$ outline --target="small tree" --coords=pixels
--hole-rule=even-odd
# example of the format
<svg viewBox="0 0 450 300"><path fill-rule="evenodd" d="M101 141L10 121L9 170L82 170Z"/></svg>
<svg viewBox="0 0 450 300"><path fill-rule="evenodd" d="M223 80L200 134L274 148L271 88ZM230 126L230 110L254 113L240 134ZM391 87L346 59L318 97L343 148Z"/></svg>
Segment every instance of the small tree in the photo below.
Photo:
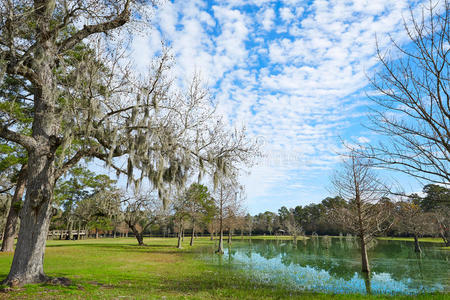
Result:
<svg viewBox="0 0 450 300"><path fill-rule="evenodd" d="M294 212L295 211L291 210L284 220L283 224L289 234L289 235L293 236L294 243L296 243L297 239L298 236L302 234L303 231L302 228L299 223L296 222Z"/></svg>
<svg viewBox="0 0 450 300"><path fill-rule="evenodd" d="M125 207L124 210L124 221L129 227L132 231L136 238L140 247L144 245L143 234L146 231L159 220L165 216L164 211L162 204L157 197L150 192L142 194L138 194L123 201Z"/></svg>
<svg viewBox="0 0 450 300"><path fill-rule="evenodd" d="M219 223L219 242L218 249L215 253L224 254L223 245L223 232L226 225L225 223L228 216L236 211L236 209L240 207L239 203L240 199L238 196L240 188L233 184L225 181L221 181L220 185L215 192L214 199L218 212L217 216ZM229 228L231 231L232 225Z"/></svg>
<svg viewBox="0 0 450 300"><path fill-rule="evenodd" d="M347 202L346 207L338 206L334 212L335 218L341 222L347 229L357 235L360 243L362 266L362 272L366 273L370 273L370 267L367 252L368 243L374 238L376 234L387 230L392 224L391 208L388 203L380 201L387 193L385 187L372 169L371 162L358 156L353 152L348 155L348 158L343 161L341 169L335 172L332 181L333 185L340 197Z"/></svg>
<svg viewBox="0 0 450 300"><path fill-rule="evenodd" d="M414 239L415 252L420 253L421 249L419 243L418 238L427 230L428 220L430 216L426 215L417 202L415 203L411 198L406 201L402 201L397 204L397 214L400 230L407 234L413 235Z"/></svg>

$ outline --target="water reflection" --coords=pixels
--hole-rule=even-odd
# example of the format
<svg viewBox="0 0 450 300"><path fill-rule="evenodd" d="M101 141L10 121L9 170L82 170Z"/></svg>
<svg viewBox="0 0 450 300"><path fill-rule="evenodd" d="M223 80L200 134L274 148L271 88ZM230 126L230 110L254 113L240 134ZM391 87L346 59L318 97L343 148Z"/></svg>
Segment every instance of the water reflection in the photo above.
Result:
<svg viewBox="0 0 450 300"><path fill-rule="evenodd" d="M217 264L227 264L245 270L254 281L272 283L278 283L292 289L304 289L335 293L414 294L422 292L443 291L450 291L449 280L450 276L448 259L450 255L448 251L442 250L436 245L423 243L423 251L418 257L411 242L379 241L369 250L369 257L372 269L371 277L360 275L360 261L358 245L355 239L347 237L343 238L319 237L305 241L301 240L294 244L292 241L273 241L263 240L243 241L235 242L232 247L225 250L224 259L217 255L210 255L204 256Z"/></svg>

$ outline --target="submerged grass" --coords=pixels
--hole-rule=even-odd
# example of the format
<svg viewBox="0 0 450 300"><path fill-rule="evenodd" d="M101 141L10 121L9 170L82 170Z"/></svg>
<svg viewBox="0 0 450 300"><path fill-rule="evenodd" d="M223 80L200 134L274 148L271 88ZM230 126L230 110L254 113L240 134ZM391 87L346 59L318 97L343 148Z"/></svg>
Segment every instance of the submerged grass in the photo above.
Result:
<svg viewBox="0 0 450 300"><path fill-rule="evenodd" d="M190 247L186 241L183 249L175 249L176 239L170 238L154 238L146 239L147 246L138 246L134 238L122 238L118 239L108 239L73 241L49 241L46 249L45 268L48 275L69 278L73 281L71 286L55 286L46 284L30 285L12 291L0 293L0 299L166 299L281 299L286 298L319 299L393 299L387 296L346 295L333 295L305 292L291 291L276 285L264 284L256 284L247 279L244 274L234 269L215 266L197 258L197 252L204 247L212 247L215 243L207 238L197 238L194 247ZM0 277L6 277L12 260L12 254L0 253ZM414 299L450 299L446 294L428 294L413 297ZM397 296L396 299L408 299L413 298L406 296Z"/></svg>
<svg viewBox="0 0 450 300"><path fill-rule="evenodd" d="M258 235L254 236L242 236L244 237L238 236L233 236L233 239L239 240L237 239L242 239L249 240L247 239L258 240L293 240L294 237L289 235ZM300 240L309 239L309 237L303 236L297 236L297 240Z"/></svg>

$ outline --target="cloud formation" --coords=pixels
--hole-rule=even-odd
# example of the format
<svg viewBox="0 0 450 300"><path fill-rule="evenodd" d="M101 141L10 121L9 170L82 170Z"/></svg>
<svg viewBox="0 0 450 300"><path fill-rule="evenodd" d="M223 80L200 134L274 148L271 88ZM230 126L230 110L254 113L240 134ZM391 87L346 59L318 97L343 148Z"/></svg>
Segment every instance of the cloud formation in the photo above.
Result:
<svg viewBox="0 0 450 300"><path fill-rule="evenodd" d="M318 0L308 1L296 0L274 1L269 0L189 1L175 0L166 4L157 11L155 25L147 41L139 38L134 45L135 52L149 53L148 60L158 50L160 37L166 40L175 53L177 62L176 72L186 78L199 71L208 84L218 104L218 109L231 123L239 125L244 124L252 137L264 140L265 155L249 176L244 179L247 188L250 211L254 212L286 205L305 204L325 197L329 171L337 161L336 153L340 148L337 137L355 137L361 141L369 141L359 124L364 117L365 96L363 92L367 87L366 73L376 67L375 50L375 36L379 37L379 46L386 47L388 33L401 42L403 16L407 16L409 7L418 5L416 1L366 0L343 1L335 0ZM261 207L256 207L262 199L272 199ZM143 65L146 57L141 55L137 62Z"/></svg>

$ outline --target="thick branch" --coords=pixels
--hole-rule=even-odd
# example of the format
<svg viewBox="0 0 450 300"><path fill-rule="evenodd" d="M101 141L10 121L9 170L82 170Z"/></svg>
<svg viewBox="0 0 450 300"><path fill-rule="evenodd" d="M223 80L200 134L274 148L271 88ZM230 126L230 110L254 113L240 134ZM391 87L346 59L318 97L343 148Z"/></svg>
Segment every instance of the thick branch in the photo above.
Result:
<svg viewBox="0 0 450 300"><path fill-rule="evenodd" d="M12 142L16 143L21 145L28 150L32 150L36 148L36 143L35 139L29 136L24 135L8 129L8 128L0 123L0 137Z"/></svg>
<svg viewBox="0 0 450 300"><path fill-rule="evenodd" d="M97 33L104 33L110 30L118 28L122 26L128 22L130 17L129 4L130 6L130 0L127 0L124 7L122 11L117 17L110 21L98 24L92 25L86 25L80 30L65 40L61 42L59 48L60 52L64 52L69 49L73 48L75 45L91 35Z"/></svg>

